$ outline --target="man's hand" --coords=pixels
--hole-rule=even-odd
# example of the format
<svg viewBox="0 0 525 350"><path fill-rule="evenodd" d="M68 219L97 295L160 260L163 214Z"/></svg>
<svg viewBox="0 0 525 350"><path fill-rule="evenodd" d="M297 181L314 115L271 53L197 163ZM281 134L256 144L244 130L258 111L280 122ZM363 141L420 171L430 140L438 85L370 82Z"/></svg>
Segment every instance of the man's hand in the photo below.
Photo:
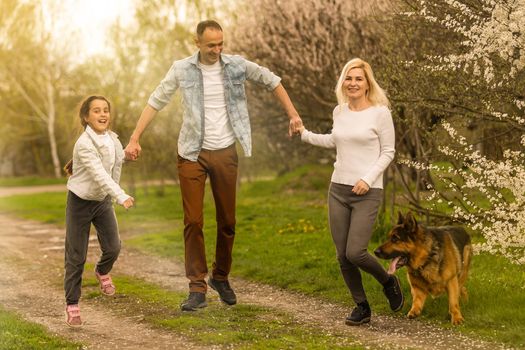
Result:
<svg viewBox="0 0 525 350"><path fill-rule="evenodd" d="M130 141L124 150L125 154L125 160L129 160L133 161L137 160L140 155L141 151L141 147L138 141L130 140Z"/></svg>
<svg viewBox="0 0 525 350"><path fill-rule="evenodd" d="M298 115L294 117L293 116L290 120L289 127L289 136L291 137L296 134L300 134L302 130L303 129L304 129L302 120L301 119Z"/></svg>
<svg viewBox="0 0 525 350"><path fill-rule="evenodd" d="M140 155L141 151L141 147L139 143L139 139L146 128L152 120L157 114L157 110L151 106L147 104L142 113L138 121L135 129L131 135L130 140L124 151L125 153L125 159L133 161L137 160Z"/></svg>
<svg viewBox="0 0 525 350"><path fill-rule="evenodd" d="M356 194L357 195L362 195L366 194L369 190L369 186L365 181L361 180L359 180L354 186L352 190L352 192Z"/></svg>
<svg viewBox="0 0 525 350"><path fill-rule="evenodd" d="M126 209L127 209L131 208L134 204L134 199L133 197L129 197L127 200L122 203L122 206Z"/></svg>
<svg viewBox="0 0 525 350"><path fill-rule="evenodd" d="M274 94L286 112L286 113L290 120L289 127L289 137L291 137L295 134L299 134L299 129L302 125L302 121L299 115L289 97L284 87L280 83L273 91Z"/></svg>

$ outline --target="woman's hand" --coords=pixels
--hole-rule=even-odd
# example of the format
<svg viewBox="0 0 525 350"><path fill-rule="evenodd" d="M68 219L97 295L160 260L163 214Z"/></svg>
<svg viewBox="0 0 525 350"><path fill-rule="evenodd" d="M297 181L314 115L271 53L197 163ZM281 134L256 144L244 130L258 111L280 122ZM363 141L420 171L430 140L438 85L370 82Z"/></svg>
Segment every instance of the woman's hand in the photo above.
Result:
<svg viewBox="0 0 525 350"><path fill-rule="evenodd" d="M362 195L366 194L369 190L370 188L368 184L364 181L363 180L359 180L354 186L352 190L352 192L356 194L357 195Z"/></svg>

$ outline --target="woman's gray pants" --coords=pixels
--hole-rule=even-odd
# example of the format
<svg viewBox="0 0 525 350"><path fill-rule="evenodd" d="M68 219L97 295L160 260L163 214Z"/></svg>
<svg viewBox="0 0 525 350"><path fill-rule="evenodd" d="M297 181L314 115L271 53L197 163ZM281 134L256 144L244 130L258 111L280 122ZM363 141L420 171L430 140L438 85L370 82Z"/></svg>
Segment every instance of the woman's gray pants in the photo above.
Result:
<svg viewBox="0 0 525 350"><path fill-rule="evenodd" d="M382 197L382 189L372 188L364 195L356 195L351 191L353 186L345 185L331 182L328 197L329 221L332 238L336 248L337 256L343 278L350 291L355 304L367 300L362 281L360 269L370 274L383 285L390 277L383 266L366 250L372 235L374 223Z"/></svg>

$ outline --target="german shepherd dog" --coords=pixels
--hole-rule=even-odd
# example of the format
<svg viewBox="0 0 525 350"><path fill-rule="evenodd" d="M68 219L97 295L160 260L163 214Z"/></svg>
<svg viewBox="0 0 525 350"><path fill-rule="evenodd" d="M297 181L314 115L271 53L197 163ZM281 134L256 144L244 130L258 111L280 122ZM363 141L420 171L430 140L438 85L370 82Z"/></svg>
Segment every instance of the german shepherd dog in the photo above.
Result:
<svg viewBox="0 0 525 350"><path fill-rule="evenodd" d="M409 269L407 273L412 295L412 305L408 314L408 318L414 318L420 315L428 295L437 296L446 291L448 295L449 311L453 325L458 325L464 320L459 307L459 297L467 299L467 292L464 285L467 278L471 257L472 249L469 234L461 227L450 226L436 227L424 227L417 222L412 213L408 212L405 217L399 212L398 222L387 235L388 240L374 251L375 256L384 259L392 259L389 269L389 273L394 273L396 269L405 266Z"/></svg>

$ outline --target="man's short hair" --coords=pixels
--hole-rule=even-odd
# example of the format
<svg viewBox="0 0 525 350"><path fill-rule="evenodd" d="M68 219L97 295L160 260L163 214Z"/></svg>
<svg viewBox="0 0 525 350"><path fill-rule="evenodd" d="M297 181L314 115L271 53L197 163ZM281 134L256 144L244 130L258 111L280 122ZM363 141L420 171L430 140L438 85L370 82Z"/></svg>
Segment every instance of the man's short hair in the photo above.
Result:
<svg viewBox="0 0 525 350"><path fill-rule="evenodd" d="M200 38L203 34L206 28L211 28L222 31L222 28L219 23L213 20L206 20L199 23L198 23L196 31L197 37L199 37Z"/></svg>

